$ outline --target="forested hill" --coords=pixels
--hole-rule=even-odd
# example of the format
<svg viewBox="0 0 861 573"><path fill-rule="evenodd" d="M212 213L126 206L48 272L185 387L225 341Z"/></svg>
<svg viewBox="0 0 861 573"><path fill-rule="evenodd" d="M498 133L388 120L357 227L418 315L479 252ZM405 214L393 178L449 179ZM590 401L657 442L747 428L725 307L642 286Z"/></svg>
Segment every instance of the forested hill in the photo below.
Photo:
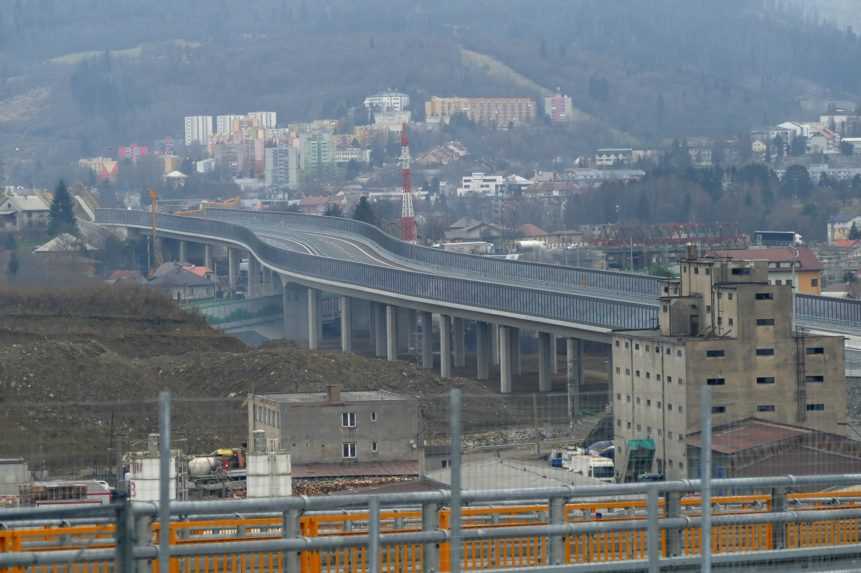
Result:
<svg viewBox="0 0 861 573"><path fill-rule="evenodd" d="M342 114L368 93L389 87L406 90L420 100L432 94L513 95L529 90L486 67L463 59L463 47L492 57L543 87L569 92L578 108L597 117L603 124L647 141L681 135L729 133L815 111L828 99L858 100L861 93L861 40L844 26L821 23L790 0L540 0L255 0L247 3L230 0L0 0L0 145L11 140L37 145L50 139L53 152L92 153L112 144L180 132L183 114L273 109L290 120Z"/></svg>

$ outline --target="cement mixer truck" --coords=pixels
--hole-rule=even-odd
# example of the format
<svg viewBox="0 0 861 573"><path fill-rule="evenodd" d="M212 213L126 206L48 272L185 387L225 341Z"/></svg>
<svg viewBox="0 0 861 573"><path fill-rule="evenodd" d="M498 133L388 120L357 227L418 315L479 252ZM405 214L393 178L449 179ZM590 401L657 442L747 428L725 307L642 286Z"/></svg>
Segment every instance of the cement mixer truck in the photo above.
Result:
<svg viewBox="0 0 861 573"><path fill-rule="evenodd" d="M220 448L206 456L194 457L188 460L189 496L195 498L218 497L244 497L246 486L247 471L246 466L246 450L239 448Z"/></svg>

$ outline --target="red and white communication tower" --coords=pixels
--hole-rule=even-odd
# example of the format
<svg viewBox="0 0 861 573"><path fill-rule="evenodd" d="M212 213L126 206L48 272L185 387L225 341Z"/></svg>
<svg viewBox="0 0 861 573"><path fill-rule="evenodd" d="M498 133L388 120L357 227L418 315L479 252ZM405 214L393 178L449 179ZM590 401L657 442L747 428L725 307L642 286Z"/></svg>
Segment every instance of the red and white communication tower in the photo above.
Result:
<svg viewBox="0 0 861 573"><path fill-rule="evenodd" d="M411 173L410 160L411 162L407 129L407 124L403 124L401 135L401 150L400 161L402 170L403 186L402 190L403 196L401 222L401 239L405 241L415 243L417 239L417 232L411 185Z"/></svg>

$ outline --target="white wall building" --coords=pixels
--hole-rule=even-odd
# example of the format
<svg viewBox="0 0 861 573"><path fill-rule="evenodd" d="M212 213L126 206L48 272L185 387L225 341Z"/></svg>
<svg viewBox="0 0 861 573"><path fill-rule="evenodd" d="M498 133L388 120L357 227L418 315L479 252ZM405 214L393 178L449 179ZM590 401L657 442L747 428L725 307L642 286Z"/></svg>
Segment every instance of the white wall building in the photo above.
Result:
<svg viewBox="0 0 861 573"><path fill-rule="evenodd" d="M259 111L255 112L251 112L247 114L248 118L256 120L257 127L261 127L267 129L272 129L277 127L277 113L272 111Z"/></svg>
<svg viewBox="0 0 861 573"><path fill-rule="evenodd" d="M225 115L220 115L216 116L215 133L219 135L226 135L233 132L237 123L245 117L243 115L233 114L227 114Z"/></svg>
<svg viewBox="0 0 861 573"><path fill-rule="evenodd" d="M370 110L379 111L393 111L397 112L404 111L409 108L410 103L410 99L408 95L403 93L390 91L376 94L366 97L364 101L364 107Z"/></svg>
<svg viewBox="0 0 861 573"><path fill-rule="evenodd" d="M201 116L186 116L184 119L184 137L185 145L192 145L194 144L207 145L211 136L213 135L213 117L209 115Z"/></svg>
<svg viewBox="0 0 861 573"><path fill-rule="evenodd" d="M473 173L472 175L463 177L461 185L457 190L457 196L463 196L469 194L476 193L486 195L493 195L497 194L504 183L504 177L500 175L486 175L483 173Z"/></svg>

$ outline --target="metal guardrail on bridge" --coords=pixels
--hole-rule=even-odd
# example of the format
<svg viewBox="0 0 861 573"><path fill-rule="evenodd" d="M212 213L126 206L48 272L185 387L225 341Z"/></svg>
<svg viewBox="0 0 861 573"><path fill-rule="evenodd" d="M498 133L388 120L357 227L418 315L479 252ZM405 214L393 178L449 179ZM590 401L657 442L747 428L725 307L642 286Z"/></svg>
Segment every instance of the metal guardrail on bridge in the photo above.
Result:
<svg viewBox="0 0 861 573"><path fill-rule="evenodd" d="M633 329L652 328L658 323L656 306L632 302L607 300L597 297L485 282L382 267L349 261L330 259L286 250L261 241L252 231L241 225L206 219L159 215L159 227L162 231L218 239L242 245L252 250L257 258L276 268L312 279L318 279L437 302L443 305L456 305L517 315L534 319L585 325L611 329ZM97 213L97 223L149 229L150 215L143 211L100 209Z"/></svg>

